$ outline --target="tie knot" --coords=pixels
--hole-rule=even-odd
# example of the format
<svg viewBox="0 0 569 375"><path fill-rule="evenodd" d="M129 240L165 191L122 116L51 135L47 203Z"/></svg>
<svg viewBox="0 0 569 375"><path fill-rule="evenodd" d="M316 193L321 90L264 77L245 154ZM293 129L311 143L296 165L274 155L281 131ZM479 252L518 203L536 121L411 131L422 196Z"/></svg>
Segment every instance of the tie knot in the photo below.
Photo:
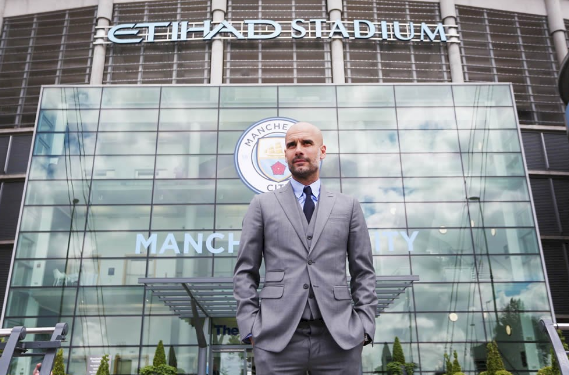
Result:
<svg viewBox="0 0 569 375"><path fill-rule="evenodd" d="M303 189L304 194L306 195L307 199L312 196L312 191L310 186L305 186Z"/></svg>

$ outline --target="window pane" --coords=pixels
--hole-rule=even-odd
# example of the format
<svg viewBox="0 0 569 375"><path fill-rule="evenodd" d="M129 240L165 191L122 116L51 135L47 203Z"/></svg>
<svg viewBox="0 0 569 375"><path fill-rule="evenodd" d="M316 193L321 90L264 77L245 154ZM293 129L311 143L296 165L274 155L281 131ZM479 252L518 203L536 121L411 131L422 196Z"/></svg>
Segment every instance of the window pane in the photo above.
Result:
<svg viewBox="0 0 569 375"><path fill-rule="evenodd" d="M454 98L455 106L511 106L512 103L510 87L505 85L490 85L486 86L478 85L468 85L460 86L456 85L452 87Z"/></svg>
<svg viewBox="0 0 569 375"><path fill-rule="evenodd" d="M171 347L173 351L174 349L177 363L178 374L198 374L198 346ZM141 347L141 356L142 360L141 367L152 365L155 352L155 341L151 347ZM134 369L130 372L122 372L125 373L135 373Z"/></svg>
<svg viewBox="0 0 569 375"><path fill-rule="evenodd" d="M54 206L46 207L28 206L23 209L20 230L23 231L69 231L70 229L84 231L85 221L86 207L82 206L77 207L67 206Z"/></svg>
<svg viewBox="0 0 569 375"><path fill-rule="evenodd" d="M459 147L456 131L448 130L401 130L399 133L401 149L401 152L459 152Z"/></svg>
<svg viewBox="0 0 569 375"><path fill-rule="evenodd" d="M217 133L213 132L160 132L158 138L158 145L157 154L215 154L217 150Z"/></svg>
<svg viewBox="0 0 569 375"><path fill-rule="evenodd" d="M399 152L399 147L397 139L397 132L393 131L368 131L364 132L358 131L339 131L340 145L340 149L342 153L395 153Z"/></svg>
<svg viewBox="0 0 569 375"><path fill-rule="evenodd" d="M145 248L141 247L140 254L136 254L136 246L137 232L87 232L85 236L85 242L83 254L83 259L94 257L92 258L105 257L137 257L146 256ZM147 228L146 231L141 231L143 235L147 238Z"/></svg>
<svg viewBox="0 0 569 375"><path fill-rule="evenodd" d="M282 86L278 88L279 92L279 107L334 107L336 103L335 87L331 86L302 86L298 87L288 86Z"/></svg>
<svg viewBox="0 0 569 375"><path fill-rule="evenodd" d="M322 130L329 129L336 130L338 126L337 123L337 119L336 108L299 108L289 109L283 108L279 110L279 116L293 119L299 121L308 122L316 126Z"/></svg>
<svg viewBox="0 0 569 375"><path fill-rule="evenodd" d="M154 174L154 156L97 156L95 160L93 179L151 179Z"/></svg>
<svg viewBox="0 0 569 375"><path fill-rule="evenodd" d="M453 100L451 86L395 86L395 93L397 106L453 106Z"/></svg>
<svg viewBox="0 0 569 375"><path fill-rule="evenodd" d="M23 288L11 289L8 298L8 302L6 311L6 315L11 316L49 316L72 315L74 310L76 299L76 288L63 288L61 286L49 288Z"/></svg>
<svg viewBox="0 0 569 375"><path fill-rule="evenodd" d="M77 258L81 257L81 250L83 242L83 233L79 232L64 232L42 233L26 233L20 232L18 240L16 258L63 258L68 257L73 258Z"/></svg>
<svg viewBox="0 0 569 375"><path fill-rule="evenodd" d="M413 254L448 254L469 255L473 255L472 244L472 238L470 228L460 229L452 229L441 228L437 229L409 229L410 233L418 232L413 242Z"/></svg>
<svg viewBox="0 0 569 375"><path fill-rule="evenodd" d="M451 348L457 351L459 361L463 371L470 371L474 370L479 371L479 363L485 363L486 357L485 344L478 343L485 340L485 336L483 332L479 335L480 328L476 326L476 322L472 324L468 338L468 343L447 342L438 344L430 343L429 344L423 343L419 344L421 352L421 368L424 372L429 371L432 373L440 372L443 367L440 353L446 353ZM447 319L448 323L445 321L443 327L451 329L453 323ZM428 327L435 323L427 320L424 324ZM464 315L460 317L463 320L467 319ZM429 339L423 335L423 340Z"/></svg>
<svg viewBox="0 0 569 375"><path fill-rule="evenodd" d="M341 156L341 165L342 177L401 177L401 171L400 158L398 154L385 154L381 155L373 154L351 155L345 154Z"/></svg>
<svg viewBox="0 0 569 375"><path fill-rule="evenodd" d="M482 203L474 201L470 201L470 209L472 220L472 226L481 227L481 226L490 227L521 227L525 226L529 227L534 225L530 202L500 202ZM481 218L481 211L483 214Z"/></svg>
<svg viewBox="0 0 569 375"><path fill-rule="evenodd" d="M366 221L368 228L406 228L406 223L404 205L400 203L365 203L361 205Z"/></svg>
<svg viewBox="0 0 569 375"><path fill-rule="evenodd" d="M68 87L60 88L46 87L43 92L41 108L44 109L60 108L64 109L69 108L97 108L100 106L101 92L101 88L75 87Z"/></svg>
<svg viewBox="0 0 569 375"><path fill-rule="evenodd" d="M160 130L217 130L217 121L218 113L217 109L177 109L173 110L163 109L160 112Z"/></svg>
<svg viewBox="0 0 569 375"><path fill-rule="evenodd" d="M411 260L414 274L420 275L421 282L471 282L476 281L476 270L473 256L454 256L432 255L422 256L418 255L416 256L411 256Z"/></svg>
<svg viewBox="0 0 569 375"><path fill-rule="evenodd" d="M148 110L141 109L137 110L102 110L99 127L99 131L156 131L158 122L158 110Z"/></svg>
<svg viewBox="0 0 569 375"><path fill-rule="evenodd" d="M416 335L415 318L410 314L382 314L381 319L377 319L377 328L375 333L378 338L381 337L380 341L391 340L397 337L404 342L417 342Z"/></svg>
<svg viewBox="0 0 569 375"><path fill-rule="evenodd" d="M357 198L361 202L403 202L403 195L402 180L399 178L375 178L373 179L366 179L366 183L362 184L360 179L342 179L342 191Z"/></svg>
<svg viewBox="0 0 569 375"><path fill-rule="evenodd" d="M480 283L482 297L482 301L488 301L483 304L482 308L486 311L494 311L494 294L496 297L496 306L499 311L507 309L512 300L516 300L521 303L518 308L519 311L544 311L549 310L549 303L545 284L541 282L515 283Z"/></svg>
<svg viewBox="0 0 569 375"><path fill-rule="evenodd" d="M75 346L101 346L124 345L139 345L140 340L141 316L119 317L114 316L96 317L91 317L77 316L72 340Z"/></svg>
<svg viewBox="0 0 569 375"><path fill-rule="evenodd" d="M478 197L484 201L529 201L528 189L525 177L471 177L466 179L466 187L468 197Z"/></svg>
<svg viewBox="0 0 569 375"><path fill-rule="evenodd" d="M173 259L165 258L157 258L149 260L148 277L155 278L178 277L211 277L212 273L212 266L213 260L210 258L186 258L178 257Z"/></svg>
<svg viewBox="0 0 569 375"><path fill-rule="evenodd" d="M454 110L453 108L435 108L413 107L408 108L397 108L397 122L400 129L456 129L456 120Z"/></svg>
<svg viewBox="0 0 569 375"><path fill-rule="evenodd" d="M255 195L255 193L245 186L241 180L217 180L217 203L249 203Z"/></svg>
<svg viewBox="0 0 569 375"><path fill-rule="evenodd" d="M135 87L131 88L119 87L106 87L103 89L102 108L159 108L160 87Z"/></svg>
<svg viewBox="0 0 569 375"><path fill-rule="evenodd" d="M340 129L351 130L385 129L397 129L397 120L394 108L372 108L368 109L360 108L338 108L339 127Z"/></svg>
<svg viewBox="0 0 569 375"><path fill-rule="evenodd" d="M144 320L144 325L142 333L143 337L143 345L156 345L157 341L161 340L164 345L189 344L197 344L196 330L190 323L175 316L147 316Z"/></svg>
<svg viewBox="0 0 569 375"><path fill-rule="evenodd" d="M351 86L342 85L337 86L338 106L343 107L389 107L394 106L394 92L392 86Z"/></svg>
<svg viewBox="0 0 569 375"><path fill-rule="evenodd" d="M413 249L413 243L417 236L418 232L417 230L410 234L405 230L401 228L399 229L394 229L384 228L386 229L370 230L369 232L372 245L372 250L374 254L381 255L408 255ZM366 204L361 205L365 206Z"/></svg>
<svg viewBox="0 0 569 375"><path fill-rule="evenodd" d="M459 130L461 152L465 153L488 152L520 152L520 148L518 134L517 130Z"/></svg>
<svg viewBox="0 0 569 375"><path fill-rule="evenodd" d="M125 155L148 154L155 154L156 146L156 138L157 134L153 132L144 133L126 132L119 132L115 133L99 133L98 136L96 153L99 155Z"/></svg>
<svg viewBox="0 0 569 375"><path fill-rule="evenodd" d="M111 181L103 180L93 181L91 193L91 204L150 204L152 195L152 181L134 180Z"/></svg>
<svg viewBox="0 0 569 375"><path fill-rule="evenodd" d="M411 275L411 270L408 256L374 256L373 258L374 266L376 274L385 276L392 275Z"/></svg>
<svg viewBox="0 0 569 375"><path fill-rule="evenodd" d="M263 119L277 116L277 108L267 108L265 109L220 109L219 114L219 130L238 130L243 131ZM235 143L232 148L235 149ZM242 133L238 133L240 137Z"/></svg>
<svg viewBox="0 0 569 375"><path fill-rule="evenodd" d="M239 178L235 166L234 155L218 155L217 160L218 158L217 165L217 178ZM329 154L327 157L328 158Z"/></svg>
<svg viewBox="0 0 569 375"><path fill-rule="evenodd" d="M142 307L144 295L144 286L137 287L99 287L95 288L85 287L79 288L78 302L77 307L76 314L81 315L130 315L128 314L138 315L142 313Z"/></svg>
<svg viewBox="0 0 569 375"><path fill-rule="evenodd" d="M467 176L525 176L524 167L521 154L517 153L463 153L462 156L465 174Z"/></svg>
<svg viewBox="0 0 569 375"><path fill-rule="evenodd" d="M276 107L277 103L277 87L267 86L251 86L247 87L231 86L223 86L221 89L221 98L220 107L243 107L247 106L254 107Z"/></svg>
<svg viewBox="0 0 569 375"><path fill-rule="evenodd" d="M406 178L404 181L405 199L409 202L445 201L465 201L464 179L459 178Z"/></svg>
<svg viewBox="0 0 569 375"><path fill-rule="evenodd" d="M78 281L79 261L75 260L59 259L61 260L49 260L45 261L37 260L23 260L15 261L13 271L11 286L31 286L35 287L44 286L57 286L61 287L77 285Z"/></svg>
<svg viewBox="0 0 569 375"><path fill-rule="evenodd" d="M152 216L152 229L156 230L163 229L167 230L204 229L209 229L213 228L213 206L199 205L190 206L188 205L178 205L174 206L154 206Z"/></svg>
<svg viewBox="0 0 569 375"><path fill-rule="evenodd" d="M456 113L459 129L494 129L515 128L517 127L514 109L510 107L507 108L478 107L474 108L456 107Z"/></svg>
<svg viewBox="0 0 569 375"><path fill-rule="evenodd" d="M27 187L25 205L55 205L59 204L68 205L72 205L75 198L79 201L75 204L86 204L86 199L89 193L89 185L87 181L77 180L71 180L67 181L29 181Z"/></svg>
<svg viewBox="0 0 569 375"><path fill-rule="evenodd" d="M177 256L183 253L185 257L210 257L215 254L226 255L237 254L240 233L229 232L223 233L202 230L193 232L188 230L184 231L154 232L150 238L146 233L142 234L144 240L148 240L150 244L139 243L138 239L140 235L136 234L137 238L136 251L144 254L149 253L151 257L157 255L161 257L170 256ZM208 274L204 276L211 276L211 265L202 271ZM193 274L199 269L197 267L195 271L190 266L185 272L189 272ZM166 273L170 272L165 268L159 270ZM131 247L135 244L131 240ZM151 270L148 272L156 272L156 270ZM135 236L132 232L130 236ZM182 258L175 258L179 260ZM181 272L181 270L175 272Z"/></svg>
<svg viewBox="0 0 569 375"><path fill-rule="evenodd" d="M158 156L156 162L156 179L167 178L174 178L178 179L187 178L215 178L216 156L197 156L175 155L170 155L166 156Z"/></svg>
<svg viewBox="0 0 569 375"><path fill-rule="evenodd" d="M89 156L65 156L49 157L33 156L29 174L30 179L42 180L57 179L90 179L91 177L93 162L93 157Z"/></svg>
<svg viewBox="0 0 569 375"><path fill-rule="evenodd" d="M83 347L74 347L71 351L68 372L71 374L82 374L86 371L88 363L90 363L90 358L100 358L105 354L109 354L111 369L116 369L116 374L129 374L136 373L137 369L138 369L139 347L128 347L124 346L116 347L111 347L107 346L103 347Z"/></svg>
<svg viewBox="0 0 569 375"><path fill-rule="evenodd" d="M491 281L492 277L496 281L544 281L543 270L541 264L541 259L539 255L492 255L488 256L478 256L479 281Z"/></svg>
<svg viewBox="0 0 569 375"><path fill-rule="evenodd" d="M89 212L88 229L91 230L130 230L128 229L148 230L149 226L150 210L150 206L91 206Z"/></svg>
<svg viewBox="0 0 569 375"><path fill-rule="evenodd" d="M219 87L162 87L161 102L161 108L191 108L200 107L202 108L217 107L219 96Z"/></svg>
<svg viewBox="0 0 569 375"><path fill-rule="evenodd" d="M415 283L413 287L414 288L417 311L466 311L481 310L480 301L480 296L478 291L478 287L476 283L461 283L429 284Z"/></svg>
<svg viewBox="0 0 569 375"><path fill-rule="evenodd" d="M34 145L34 155L93 155L95 147L96 133L80 132L82 133L37 133Z"/></svg>
<svg viewBox="0 0 569 375"><path fill-rule="evenodd" d="M401 154L401 160L403 168L403 175L407 177L423 176L427 177L436 176L462 176L463 174L460 154L457 153L453 154Z"/></svg>
<svg viewBox="0 0 569 375"><path fill-rule="evenodd" d="M481 313L469 312L456 312L458 319L454 322L449 319L449 313L417 313L417 320L423 323L418 326L419 340L423 341L440 342L451 340L454 342L467 341L471 341L476 338L483 340L485 336L483 315Z"/></svg>
<svg viewBox="0 0 569 375"><path fill-rule="evenodd" d="M338 154L329 154L327 151L326 158L321 162L320 171L320 176L323 178L340 177L340 173L339 156ZM337 139L337 133L336 136Z"/></svg>
<svg viewBox="0 0 569 375"><path fill-rule="evenodd" d="M98 126L99 116L99 110L89 110L77 109L75 110L42 110L40 113L38 123L38 132L65 132L69 131L73 132L80 131L78 132L96 131Z"/></svg>
<svg viewBox="0 0 569 375"><path fill-rule="evenodd" d="M536 233L534 229L520 228L510 228L506 229L500 228L493 228L491 229L473 229L474 245L477 253L483 254L490 253L539 253Z"/></svg>
<svg viewBox="0 0 569 375"><path fill-rule="evenodd" d="M242 132L232 131L227 131L223 132L219 132L218 137L218 154L234 154L236 147L237 142L242 134Z"/></svg>
<svg viewBox="0 0 569 375"><path fill-rule="evenodd" d="M468 212L466 203L407 203L406 208L409 227L423 227L440 228L443 230L448 227L469 227Z"/></svg>
<svg viewBox="0 0 569 375"><path fill-rule="evenodd" d="M216 208L216 218L215 229L242 229L242 224L243 218L247 210L248 205L217 205Z"/></svg>
<svg viewBox="0 0 569 375"><path fill-rule="evenodd" d="M199 203L215 203L215 180L158 180L155 182L154 193L154 204L176 204ZM220 184L221 180L217 183Z"/></svg>

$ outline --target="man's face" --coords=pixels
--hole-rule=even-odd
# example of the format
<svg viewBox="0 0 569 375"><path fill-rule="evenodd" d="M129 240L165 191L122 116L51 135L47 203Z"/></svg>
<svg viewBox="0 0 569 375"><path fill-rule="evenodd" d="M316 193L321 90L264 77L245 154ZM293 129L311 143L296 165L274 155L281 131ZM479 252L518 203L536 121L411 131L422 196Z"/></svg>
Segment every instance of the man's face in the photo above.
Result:
<svg viewBox="0 0 569 375"><path fill-rule="evenodd" d="M285 151L285 157L292 175L298 180L316 180L319 176L319 168L321 160L325 158L326 152L326 146L323 145L322 135L318 128L308 123L297 123L287 131L285 139L286 150Z"/></svg>

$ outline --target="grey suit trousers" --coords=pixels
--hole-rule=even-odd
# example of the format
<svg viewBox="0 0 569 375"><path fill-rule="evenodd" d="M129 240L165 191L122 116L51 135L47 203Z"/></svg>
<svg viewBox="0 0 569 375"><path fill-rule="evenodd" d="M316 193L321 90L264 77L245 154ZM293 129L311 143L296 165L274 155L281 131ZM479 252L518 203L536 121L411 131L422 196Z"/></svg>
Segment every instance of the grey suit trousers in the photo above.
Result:
<svg viewBox="0 0 569 375"><path fill-rule="evenodd" d="M343 350L335 341L322 320L310 322L301 322L294 333L292 338L283 351L277 353L264 350L254 345L254 360L257 375L306 375L307 370L312 375L359 375L361 371L361 357L363 344L348 350Z"/></svg>

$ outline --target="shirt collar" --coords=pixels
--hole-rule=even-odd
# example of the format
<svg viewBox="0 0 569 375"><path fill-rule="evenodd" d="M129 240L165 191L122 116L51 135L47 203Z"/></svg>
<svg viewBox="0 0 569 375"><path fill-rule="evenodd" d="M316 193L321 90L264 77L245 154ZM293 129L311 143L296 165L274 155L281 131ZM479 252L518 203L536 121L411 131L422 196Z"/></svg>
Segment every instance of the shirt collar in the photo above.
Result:
<svg viewBox="0 0 569 375"><path fill-rule="evenodd" d="M305 185L297 181L293 178L291 178L290 181L295 195L298 200L302 196ZM312 193L316 198L317 202L318 200L320 191L321 183L319 179L318 180L311 184L310 183L311 190L312 188Z"/></svg>

